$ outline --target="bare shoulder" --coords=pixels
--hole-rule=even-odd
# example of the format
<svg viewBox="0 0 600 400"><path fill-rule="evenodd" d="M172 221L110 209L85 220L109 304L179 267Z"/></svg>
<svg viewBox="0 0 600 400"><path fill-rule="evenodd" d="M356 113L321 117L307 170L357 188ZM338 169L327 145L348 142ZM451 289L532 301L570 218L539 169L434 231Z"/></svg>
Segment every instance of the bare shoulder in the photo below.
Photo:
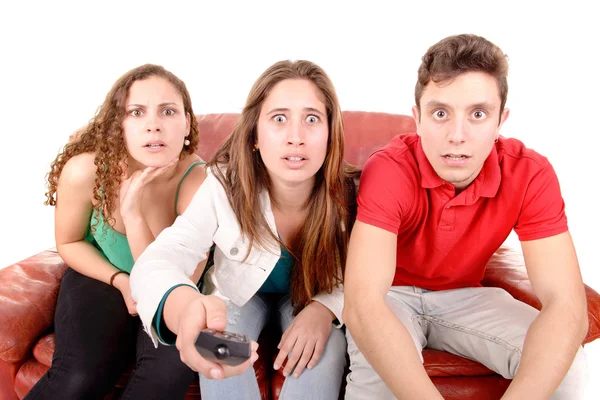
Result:
<svg viewBox="0 0 600 400"><path fill-rule="evenodd" d="M60 176L60 185L67 185L75 188L82 189L92 188L94 184L97 170L95 163L94 165L95 154L91 152L89 153L83 153L75 156L68 160L64 166Z"/></svg>
<svg viewBox="0 0 600 400"><path fill-rule="evenodd" d="M182 169L187 170L191 167L186 176L182 177L177 204L177 208L178 214L182 214L199 188L206 178L206 164L201 164L192 167L192 164L204 161L196 155L191 155L182 160Z"/></svg>

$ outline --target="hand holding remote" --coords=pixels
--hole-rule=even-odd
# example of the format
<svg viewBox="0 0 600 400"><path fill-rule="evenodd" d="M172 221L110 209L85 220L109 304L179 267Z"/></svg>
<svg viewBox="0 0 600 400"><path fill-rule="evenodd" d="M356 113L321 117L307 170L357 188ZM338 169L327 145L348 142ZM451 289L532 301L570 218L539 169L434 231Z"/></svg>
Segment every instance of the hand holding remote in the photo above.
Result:
<svg viewBox="0 0 600 400"><path fill-rule="evenodd" d="M232 366L237 366L251 358L251 344L245 335L238 334L225 331L221 332L210 329L204 329L198 336L195 342L196 348L202 357L207 360L222 364L226 364Z"/></svg>
<svg viewBox="0 0 600 400"><path fill-rule="evenodd" d="M180 352L182 361L193 370L210 379L221 379L242 374L258 359L257 349L259 345L253 341L245 341L241 338L222 337L227 324L227 311L225 303L221 298L214 296L203 296L196 292L192 299L188 298L177 324L177 338L176 345ZM199 341L201 352L196 346L197 339ZM206 332L200 333L206 329L210 329L213 333ZM207 353L204 347L208 347L211 355ZM226 344L226 349L218 346ZM210 347L211 342L216 346Z"/></svg>

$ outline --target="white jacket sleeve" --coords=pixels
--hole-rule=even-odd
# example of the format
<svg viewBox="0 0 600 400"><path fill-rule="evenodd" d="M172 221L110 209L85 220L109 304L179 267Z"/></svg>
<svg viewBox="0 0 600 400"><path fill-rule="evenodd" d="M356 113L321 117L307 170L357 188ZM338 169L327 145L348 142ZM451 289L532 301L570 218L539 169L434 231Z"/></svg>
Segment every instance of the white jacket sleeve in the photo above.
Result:
<svg viewBox="0 0 600 400"><path fill-rule="evenodd" d="M194 195L189 205L183 214L177 217L173 225L164 229L139 257L135 263L130 278L131 292L133 300L137 302L137 310L145 330L150 335L156 347L158 336L152 324L153 319L162 299L169 289L180 284L186 284L196 288L190 277L199 263L206 259L206 255L213 243L213 237L218 225L218 218L215 206L215 190L223 190L219 181L207 169L207 177Z"/></svg>
<svg viewBox="0 0 600 400"><path fill-rule="evenodd" d="M343 285L340 281L337 286L332 289L332 293L322 292L319 293L312 298L313 301L318 301L326 307L333 313L334 313L338 321L338 324L333 325L337 328L341 328L344 324L343 320L342 315L344 304L344 298Z"/></svg>

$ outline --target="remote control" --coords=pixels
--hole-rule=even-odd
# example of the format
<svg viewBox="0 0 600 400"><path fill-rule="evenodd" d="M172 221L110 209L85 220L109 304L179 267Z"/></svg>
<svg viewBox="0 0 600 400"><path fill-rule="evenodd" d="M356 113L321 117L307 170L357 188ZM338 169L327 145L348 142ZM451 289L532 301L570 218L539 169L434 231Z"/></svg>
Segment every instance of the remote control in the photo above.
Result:
<svg viewBox="0 0 600 400"><path fill-rule="evenodd" d="M203 358L212 361L222 364L226 364L232 366L236 366L241 364L250 358L251 354L251 343L245 335L225 331L220 332L210 329L203 329L196 339L195 344L197 350Z"/></svg>

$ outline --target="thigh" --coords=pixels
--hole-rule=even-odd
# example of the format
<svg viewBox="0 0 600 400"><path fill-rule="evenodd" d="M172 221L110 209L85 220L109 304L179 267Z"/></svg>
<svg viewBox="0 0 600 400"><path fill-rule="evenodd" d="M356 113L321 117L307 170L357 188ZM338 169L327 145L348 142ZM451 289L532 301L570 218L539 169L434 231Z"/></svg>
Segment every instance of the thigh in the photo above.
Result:
<svg viewBox="0 0 600 400"><path fill-rule="evenodd" d="M298 378L294 378L293 375L286 377L280 396L281 400L294 399L309 399L322 400L337 399L339 396L344 372L347 362L346 356L347 344L344 332L344 328L332 328L328 339L322 354L316 365L311 369L306 368Z"/></svg>
<svg viewBox="0 0 600 400"><path fill-rule="evenodd" d="M272 302L269 296L257 292L245 305L240 307L230 301L226 301L227 311L227 326L226 330L235 333L240 333L246 335L251 340L256 341L267 323L269 319L272 307Z"/></svg>
<svg viewBox="0 0 600 400"><path fill-rule="evenodd" d="M348 345L348 352L350 359L350 372L347 377L346 396L347 400L384 399L390 400L395 398L376 371L371 366L355 343L348 328L346 334ZM426 343L423 320L416 310L417 303L421 302L420 295L410 291L408 287L392 288L386 297L386 303L396 317L400 320L411 336L422 362L423 360L421 352Z"/></svg>
<svg viewBox="0 0 600 400"><path fill-rule="evenodd" d="M135 348L134 339L134 318L129 315L118 290L99 281L87 277L71 269L67 269L61 281L54 321L56 340L56 346L51 367L29 393L28 398L35 399L58 398L58 392L61 398L83 399L101 398L112 389L132 355Z"/></svg>
<svg viewBox="0 0 600 400"><path fill-rule="evenodd" d="M227 301L227 320L228 318L227 330L234 333L240 333L245 335L251 340L256 341L268 321L271 312L272 304L271 299L268 295L257 293L242 307L236 305L230 301ZM241 375L232 377L222 380L216 380L208 379L200 375L201 398L205 400L230 399L249 400L260 400L261 397L254 368L252 366Z"/></svg>
<svg viewBox="0 0 600 400"><path fill-rule="evenodd" d="M122 395L121 400L138 399L156 400L165 399L184 399L189 386L197 375L180 359L180 353L176 347L159 344L156 349L149 336L143 329L143 325L138 321L136 352L136 363L133 371Z"/></svg>
<svg viewBox="0 0 600 400"><path fill-rule="evenodd" d="M97 280L85 276L69 268L63 277L61 282L55 315L56 348L54 358L67 358L83 367L86 363L101 364L115 357L122 358L122 353L127 352L133 355L135 335L135 319L128 313L120 291L113 287Z"/></svg>
<svg viewBox="0 0 600 400"><path fill-rule="evenodd" d="M428 347L453 353L479 362L508 379L514 377L519 364L525 336L529 327L539 313L536 309L515 299L502 288L469 288L427 293L426 300L431 313L425 317L429 325Z"/></svg>

